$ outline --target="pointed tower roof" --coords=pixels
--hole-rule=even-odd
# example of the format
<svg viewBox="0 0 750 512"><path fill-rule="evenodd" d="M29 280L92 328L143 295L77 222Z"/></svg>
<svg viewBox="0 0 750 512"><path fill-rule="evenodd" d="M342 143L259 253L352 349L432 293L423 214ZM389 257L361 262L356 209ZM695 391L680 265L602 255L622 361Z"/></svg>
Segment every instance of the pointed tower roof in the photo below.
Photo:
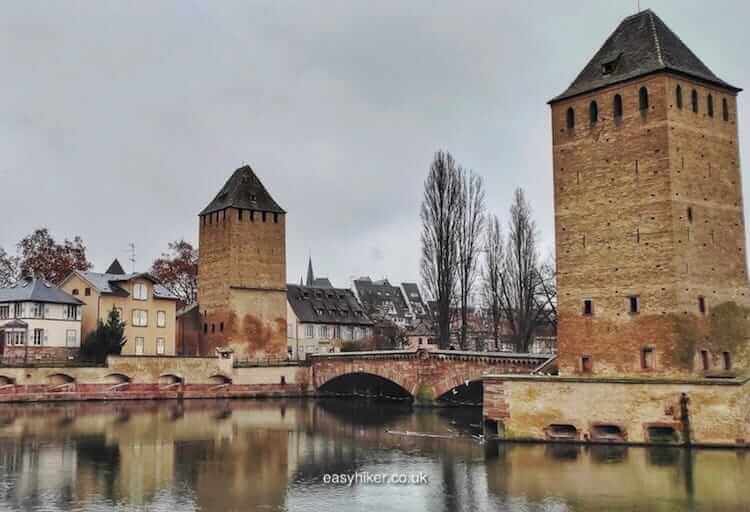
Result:
<svg viewBox="0 0 750 512"><path fill-rule="evenodd" d="M246 165L236 170L217 195L211 202L199 215L204 215L232 207L242 209L280 213L286 213L271 196L251 168Z"/></svg>
<svg viewBox="0 0 750 512"><path fill-rule="evenodd" d="M126 273L118 260L119 259L115 259L108 268L105 273L108 274L123 275Z"/></svg>
<svg viewBox="0 0 750 512"><path fill-rule="evenodd" d="M660 71L668 71L722 87L738 93L741 89L731 85L716 76L650 8L628 17L623 20L570 86L560 95L552 99L550 103L586 93L621 82Z"/></svg>
<svg viewBox="0 0 750 512"><path fill-rule="evenodd" d="M306 285L309 286L313 286L315 281L312 265L311 258L310 256L308 262L307 274Z"/></svg>

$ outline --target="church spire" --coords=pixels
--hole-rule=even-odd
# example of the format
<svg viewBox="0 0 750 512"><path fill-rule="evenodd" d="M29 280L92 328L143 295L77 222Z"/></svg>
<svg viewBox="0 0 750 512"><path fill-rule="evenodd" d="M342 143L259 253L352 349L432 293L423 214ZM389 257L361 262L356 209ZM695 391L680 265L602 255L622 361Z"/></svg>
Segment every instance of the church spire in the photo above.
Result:
<svg viewBox="0 0 750 512"><path fill-rule="evenodd" d="M311 258L311 256L310 255L308 262L307 274L307 278L306 285L309 286L313 286L314 282L314 276Z"/></svg>

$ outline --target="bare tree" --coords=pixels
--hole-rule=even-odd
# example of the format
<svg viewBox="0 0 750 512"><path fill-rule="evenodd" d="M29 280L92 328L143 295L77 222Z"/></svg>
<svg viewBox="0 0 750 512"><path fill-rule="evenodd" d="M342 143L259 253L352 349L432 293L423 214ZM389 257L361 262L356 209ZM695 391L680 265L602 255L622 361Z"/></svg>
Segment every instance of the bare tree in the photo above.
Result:
<svg viewBox="0 0 750 512"><path fill-rule="evenodd" d="M503 269L501 283L501 309L504 318L508 320L512 334L515 351L528 353L535 328L539 323L544 306L538 299L539 289L539 258L536 244L537 234L536 224L532 218L530 206L525 197L523 190L519 188L514 192L514 200L510 210L509 230L503 262Z"/></svg>
<svg viewBox="0 0 750 512"><path fill-rule="evenodd" d="M493 215L490 219L487 226L484 249L485 253L484 264L482 271L482 285L481 289L484 306L487 312L491 325L492 336L495 344L495 349L499 351L500 328L502 320L501 297L502 292L501 288L504 260L504 242L500 222L497 216Z"/></svg>
<svg viewBox="0 0 750 512"><path fill-rule="evenodd" d="M539 284L538 295L538 299L541 304L541 316L540 320L547 323L556 329L557 325L557 298L556 275L556 266L554 256L550 256L540 265L538 280Z"/></svg>
<svg viewBox="0 0 750 512"><path fill-rule="evenodd" d="M483 233L485 225L485 197L482 178L472 171L465 171L459 168L459 173L461 177L461 193L459 231L457 239L458 277L461 323L459 343L462 349L467 349L467 339L469 300L476 280Z"/></svg>
<svg viewBox="0 0 750 512"><path fill-rule="evenodd" d="M0 248L0 288L12 286L17 282L20 272L19 264L20 266L19 257L8 255L4 249Z"/></svg>
<svg viewBox="0 0 750 512"><path fill-rule="evenodd" d="M460 226L461 200L461 175L451 155L446 152L439 151L435 155L425 182L423 199L421 209L422 232L421 237L422 247L421 274L425 287L436 303L435 315L438 326L438 343L441 348L447 348L450 343L450 331L451 309L455 296L458 258L456 252Z"/></svg>

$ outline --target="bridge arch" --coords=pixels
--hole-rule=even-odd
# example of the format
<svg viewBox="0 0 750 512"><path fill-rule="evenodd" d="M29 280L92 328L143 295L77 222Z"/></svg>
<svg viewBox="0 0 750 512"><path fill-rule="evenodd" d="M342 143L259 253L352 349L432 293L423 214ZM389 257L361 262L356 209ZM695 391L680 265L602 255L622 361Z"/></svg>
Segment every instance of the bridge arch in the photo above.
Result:
<svg viewBox="0 0 750 512"><path fill-rule="evenodd" d="M168 386L178 384L183 384L184 380L182 376L173 373L164 374L160 375L159 380L159 385L164 386Z"/></svg>
<svg viewBox="0 0 750 512"><path fill-rule="evenodd" d="M15 378L2 375L0 375L0 386L14 385L16 381L15 382Z"/></svg>
<svg viewBox="0 0 750 512"><path fill-rule="evenodd" d="M216 374L209 377L209 383L215 385L232 384L232 379L224 374Z"/></svg>
<svg viewBox="0 0 750 512"><path fill-rule="evenodd" d="M114 384L112 385L129 383L133 380L129 376L119 373L112 373L107 375L103 378L103 382L107 384Z"/></svg>
<svg viewBox="0 0 750 512"><path fill-rule="evenodd" d="M330 388L338 383L345 383L346 379L351 379L359 377L372 378L374 383L390 384L396 388L406 397L412 397L414 390L409 388L409 383L405 382L401 379L390 375L385 375L389 372L379 372L354 370L333 375L317 385L317 390L325 392L326 388Z"/></svg>
<svg viewBox="0 0 750 512"><path fill-rule="evenodd" d="M75 383L75 378L67 374L63 373L55 373L47 376L47 383L51 385L56 386L67 384L71 384Z"/></svg>

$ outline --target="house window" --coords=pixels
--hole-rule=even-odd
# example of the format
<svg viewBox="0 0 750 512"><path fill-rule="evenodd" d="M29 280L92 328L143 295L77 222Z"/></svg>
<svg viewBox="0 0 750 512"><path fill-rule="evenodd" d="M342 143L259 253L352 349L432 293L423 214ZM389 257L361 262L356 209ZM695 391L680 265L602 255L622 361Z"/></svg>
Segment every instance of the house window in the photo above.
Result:
<svg viewBox="0 0 750 512"><path fill-rule="evenodd" d="M698 308L700 313L702 314L706 314L706 304L705 297L699 295L698 300Z"/></svg>
<svg viewBox="0 0 750 512"><path fill-rule="evenodd" d="M72 295L77 296L79 295L79 290L77 288L72 290Z"/></svg>
<svg viewBox="0 0 750 512"><path fill-rule="evenodd" d="M66 347L75 347L78 345L77 340L77 331L75 330L66 330Z"/></svg>
<svg viewBox="0 0 750 512"><path fill-rule="evenodd" d="M649 102L648 91L646 87L641 87L639 91L639 108L642 112L649 108Z"/></svg>
<svg viewBox="0 0 750 512"><path fill-rule="evenodd" d="M583 355L581 358L581 369L582 373L592 373L593 369L593 366L592 357L588 355Z"/></svg>
<svg viewBox="0 0 750 512"><path fill-rule="evenodd" d="M640 311L640 301L639 296L631 296L628 298L629 302L629 310L630 314L638 314Z"/></svg>
<svg viewBox="0 0 750 512"><path fill-rule="evenodd" d="M575 126L575 115L574 111L572 107L569 107L566 113L566 125L568 129L573 129Z"/></svg>
<svg viewBox="0 0 750 512"><path fill-rule="evenodd" d="M320 326L319 331L319 337L322 338L328 338L329 336L329 327L327 326Z"/></svg>
<svg viewBox="0 0 750 512"><path fill-rule="evenodd" d="M583 302L583 314L587 316L589 316L593 315L593 301L590 299L585 299Z"/></svg>
<svg viewBox="0 0 750 512"><path fill-rule="evenodd" d="M698 104L698 94L697 92L694 88L691 93L691 102L692 110L694 113L698 113L699 109Z"/></svg>
<svg viewBox="0 0 750 512"><path fill-rule="evenodd" d="M722 117L724 121L729 121L729 116L728 103L726 98L722 98Z"/></svg>
<svg viewBox="0 0 750 512"><path fill-rule="evenodd" d="M642 369L654 369L654 349L651 347L644 347L641 351L641 365Z"/></svg>
<svg viewBox="0 0 750 512"><path fill-rule="evenodd" d="M91 294L91 288L87 288L89 287L85 288L84 293L85 296L90 296Z"/></svg>
<svg viewBox="0 0 750 512"><path fill-rule="evenodd" d="M700 353L702 368L704 371L708 371L710 368L710 359L709 352L705 349L700 351Z"/></svg>
<svg viewBox="0 0 750 512"><path fill-rule="evenodd" d="M10 309L9 305L0 305L0 320L9 318L10 310Z"/></svg>
<svg viewBox="0 0 750 512"><path fill-rule="evenodd" d="M136 300L147 300L148 296L147 285L143 283L135 283L133 289L133 298Z"/></svg>
<svg viewBox="0 0 750 512"><path fill-rule="evenodd" d="M305 328L305 336L308 338L312 338L314 335L314 326L310 325L306 325Z"/></svg>
<svg viewBox="0 0 750 512"><path fill-rule="evenodd" d="M26 333L22 331L16 331L14 332L10 332L5 336L9 336L9 344L15 345L17 346L25 344L26 338Z"/></svg>
<svg viewBox="0 0 750 512"><path fill-rule="evenodd" d="M33 303L32 310L32 317L37 318L44 318L45 305L42 303Z"/></svg>
<svg viewBox="0 0 750 512"><path fill-rule="evenodd" d="M156 321L157 323L157 327L162 328L166 327L166 312L164 311L157 311L157 317Z"/></svg>
<svg viewBox="0 0 750 512"><path fill-rule="evenodd" d="M683 99L682 90L680 85L677 85L675 91L675 99L678 110L683 108Z"/></svg>
<svg viewBox="0 0 750 512"><path fill-rule="evenodd" d="M165 338L161 337L157 337L156 340L156 353L162 356L165 352Z"/></svg>
<svg viewBox="0 0 750 512"><path fill-rule="evenodd" d="M623 109L622 98L620 94L615 94L613 102L613 112L615 118L621 118L623 114Z"/></svg>
<svg viewBox="0 0 750 512"><path fill-rule="evenodd" d="M68 320L77 320L78 318L78 307L74 305L66 305L65 308L65 318Z"/></svg>
<svg viewBox="0 0 750 512"><path fill-rule="evenodd" d="M598 106L596 102L597 101L591 101L589 109L590 117L590 123L592 124L596 124L598 120Z"/></svg>
<svg viewBox="0 0 750 512"><path fill-rule="evenodd" d="M731 356L730 352L726 351L725 350L722 354L723 368L724 370L728 371L732 369Z"/></svg>
<svg viewBox="0 0 750 512"><path fill-rule="evenodd" d="M24 308L22 303L15 303L14 306L14 318L20 318L23 316Z"/></svg>
<svg viewBox="0 0 750 512"><path fill-rule="evenodd" d="M711 94L710 93L707 97L707 107L708 115L711 117L715 116L714 115L714 107L713 98Z"/></svg>
<svg viewBox="0 0 750 512"><path fill-rule="evenodd" d="M132 325L136 327L147 327L148 323L148 312L145 310L132 310Z"/></svg>
<svg viewBox="0 0 750 512"><path fill-rule="evenodd" d="M136 337L135 340L135 354L138 355L143 355L144 353L144 338L142 337Z"/></svg>
<svg viewBox="0 0 750 512"><path fill-rule="evenodd" d="M33 345L38 346L39 346L43 345L44 337L44 329L35 328L33 332Z"/></svg>

